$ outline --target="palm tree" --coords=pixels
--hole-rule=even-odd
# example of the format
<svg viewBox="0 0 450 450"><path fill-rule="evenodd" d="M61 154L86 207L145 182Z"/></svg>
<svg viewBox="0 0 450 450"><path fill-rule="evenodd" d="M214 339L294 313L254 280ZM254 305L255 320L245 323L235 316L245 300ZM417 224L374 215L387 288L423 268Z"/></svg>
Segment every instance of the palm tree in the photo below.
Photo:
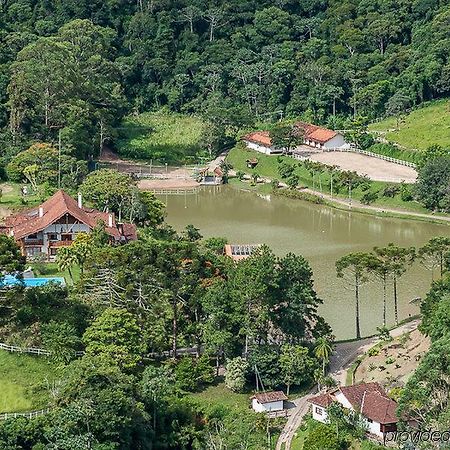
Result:
<svg viewBox="0 0 450 450"><path fill-rule="evenodd" d="M62 247L58 250L57 257L57 262L59 270L62 271L68 270L69 275L72 282L74 281L73 276L71 269L76 262L76 258L70 247Z"/></svg>
<svg viewBox="0 0 450 450"><path fill-rule="evenodd" d="M322 360L322 374L325 378L326 364L329 362L333 348L331 341L325 336L320 336L316 341L314 351L316 357Z"/></svg>

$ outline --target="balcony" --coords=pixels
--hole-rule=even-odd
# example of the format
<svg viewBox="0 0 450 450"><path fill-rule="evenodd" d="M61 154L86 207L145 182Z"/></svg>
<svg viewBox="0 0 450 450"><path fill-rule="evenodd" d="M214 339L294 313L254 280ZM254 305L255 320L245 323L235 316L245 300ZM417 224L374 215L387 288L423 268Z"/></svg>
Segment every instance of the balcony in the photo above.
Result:
<svg viewBox="0 0 450 450"><path fill-rule="evenodd" d="M23 241L25 247L31 247L42 246L43 244L43 240L41 239L26 239Z"/></svg>
<svg viewBox="0 0 450 450"><path fill-rule="evenodd" d="M50 241L49 243L49 247L66 247L72 245L73 241L71 240L64 240L60 241Z"/></svg>

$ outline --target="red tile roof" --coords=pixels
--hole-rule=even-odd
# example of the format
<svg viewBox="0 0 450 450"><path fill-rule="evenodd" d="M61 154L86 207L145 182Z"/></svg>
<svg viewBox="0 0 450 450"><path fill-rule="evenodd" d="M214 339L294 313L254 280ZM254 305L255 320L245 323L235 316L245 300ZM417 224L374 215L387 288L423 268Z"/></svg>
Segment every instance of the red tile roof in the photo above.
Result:
<svg viewBox="0 0 450 450"><path fill-rule="evenodd" d="M364 398L364 402L362 406L361 414L366 417L381 424L396 423L398 420L396 413L397 403L388 397L378 392L368 392Z"/></svg>
<svg viewBox="0 0 450 450"><path fill-rule="evenodd" d="M109 213L85 207L80 208L75 200L62 190L59 190L51 197L39 206L6 218L4 228L11 232L15 239L19 240L29 235L43 230L48 226L54 223L66 214L68 214L93 229L101 219L105 224L105 232L119 241L123 236L127 240L132 240L136 239L136 226L133 224L123 224L123 235L119 232L114 215L112 215L113 227L108 227L109 217ZM42 210L42 216L38 213Z"/></svg>
<svg viewBox="0 0 450 450"><path fill-rule="evenodd" d="M326 408L332 403L337 401L336 393L341 392L351 404L354 410L359 412L365 417L382 424L397 423L398 419L396 415L397 403L387 396L383 388L377 383L364 383L348 386L343 386L332 392L319 395L310 399L310 403Z"/></svg>
<svg viewBox="0 0 450 450"><path fill-rule="evenodd" d="M295 125L302 133L305 139L311 140L319 143L323 143L327 142L336 136L338 133L332 130L314 125L309 123L303 122L297 122Z"/></svg>
<svg viewBox="0 0 450 450"><path fill-rule="evenodd" d="M284 393L283 391L271 391L273 392L259 393L255 394L252 398L256 398L259 403L263 404L272 402L288 400L288 398Z"/></svg>
<svg viewBox="0 0 450 450"><path fill-rule="evenodd" d="M325 393L314 397L308 400L312 404L326 408L336 401L334 397L330 394L329 393Z"/></svg>
<svg viewBox="0 0 450 450"><path fill-rule="evenodd" d="M244 140L258 144L268 147L272 147L272 144L269 131L256 131L243 136L243 140Z"/></svg>

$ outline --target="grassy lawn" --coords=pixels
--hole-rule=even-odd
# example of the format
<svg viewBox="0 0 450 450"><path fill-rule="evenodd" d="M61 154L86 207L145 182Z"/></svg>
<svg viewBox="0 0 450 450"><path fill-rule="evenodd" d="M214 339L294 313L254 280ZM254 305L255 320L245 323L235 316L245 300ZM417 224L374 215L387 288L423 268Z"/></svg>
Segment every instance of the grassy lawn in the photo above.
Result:
<svg viewBox="0 0 450 450"><path fill-rule="evenodd" d="M118 142L118 153L123 157L141 160L152 160L156 162L174 164L194 162L200 149L200 140L206 125L202 120L194 116L184 115L160 111L143 113L139 115L126 118L122 124L121 137Z"/></svg>
<svg viewBox="0 0 450 450"><path fill-rule="evenodd" d="M414 149L423 150L433 144L438 144L445 147L450 145L450 100L440 100L429 104L410 113L400 125L399 129L396 131L396 118L388 118L380 122L369 125L369 130L373 131L382 132L387 140L397 143L409 149Z"/></svg>
<svg viewBox="0 0 450 450"><path fill-rule="evenodd" d="M229 152L226 160L232 164L234 170L244 172L248 174L256 173L260 176L272 179L281 179L278 171L278 157L273 155L271 156L262 154L253 150L248 149L240 144ZM372 181L370 191L379 191L379 197L372 205L381 207L401 209L407 211L423 213L430 213L423 206L414 201L408 202L403 201L398 193L395 197L384 197L381 194L385 187L391 183ZM296 160L290 157L280 157L287 163L295 166L295 172L299 177L300 181L300 185L322 192L326 194L330 194L330 177L329 173L324 173L319 176L314 177ZM231 184L264 193L269 193L271 189L270 185L266 185L263 191L260 184L256 187L251 187L249 182L245 183L237 181L231 181ZM357 201L361 199L364 193L360 188L352 190L352 198ZM255 169L248 169L246 159L257 158L259 162ZM348 192L341 192L337 194L334 192L335 197L344 199L348 198Z"/></svg>
<svg viewBox="0 0 450 450"><path fill-rule="evenodd" d="M250 402L251 393L236 393L227 388L223 382L218 384L209 386L201 392L190 394L194 399L207 407L213 406L219 404L230 408L231 410L242 413L251 413L250 405L251 401Z"/></svg>
<svg viewBox="0 0 450 450"><path fill-rule="evenodd" d="M72 284L71 278L68 270L60 271L56 262L35 262L30 264L33 269L35 276L50 277L64 277L68 285ZM80 270L78 266L74 265L71 269L72 275L75 282L79 281L80 277Z"/></svg>
<svg viewBox="0 0 450 450"><path fill-rule="evenodd" d="M25 186L25 184L15 183L2 183L0 186L2 193L0 201L0 207L5 208L16 209L34 205L40 203L40 199L37 195L33 194L29 194L25 199L26 203L24 203L22 198L21 191L22 186ZM26 186L28 187L28 192L32 192L30 186Z"/></svg>
<svg viewBox="0 0 450 450"><path fill-rule="evenodd" d="M33 410L46 407L50 399L48 391L48 386L58 378L58 369L44 357L40 357L23 354L15 354L0 350L0 412L17 412Z"/></svg>

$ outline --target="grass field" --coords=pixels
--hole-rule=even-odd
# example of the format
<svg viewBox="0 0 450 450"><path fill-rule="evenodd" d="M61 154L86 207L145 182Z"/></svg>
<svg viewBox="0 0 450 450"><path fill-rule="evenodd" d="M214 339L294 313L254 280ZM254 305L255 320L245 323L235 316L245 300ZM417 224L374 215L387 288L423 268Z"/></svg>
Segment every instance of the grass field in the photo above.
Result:
<svg viewBox="0 0 450 450"><path fill-rule="evenodd" d="M274 156L265 155L239 145L229 152L227 159L236 171L241 171L250 174L256 172L259 176L274 179L281 180L278 170L278 158ZM299 177L300 181L300 185L329 194L331 190L330 176L327 172L313 177L305 168L299 165L299 162L289 157L282 157L287 163L295 166L295 172ZM429 212L417 202L406 202L401 199L399 193L394 198L381 196L381 192L389 183L372 181L370 191L380 191L379 198L372 204L375 206L395 208L407 211L425 213ZM270 192L270 188L265 186L262 189L259 184L257 188L251 188L249 183L236 182L236 186L245 185L252 190L256 189L262 193L266 193ZM359 188L352 191L352 199L359 201L365 193ZM254 169L248 169L246 159L258 158L258 166ZM337 194L334 192L335 197L342 198L348 198L348 192L341 192Z"/></svg>
<svg viewBox="0 0 450 450"><path fill-rule="evenodd" d="M15 209L21 207L33 206L41 201L38 196L33 194L29 194L25 199L26 203L22 202L21 187L26 184L14 183L1 183L0 188L2 193L0 201L0 207L4 208L8 208ZM30 186L27 186L30 193L31 191Z"/></svg>
<svg viewBox="0 0 450 450"><path fill-rule="evenodd" d="M45 358L23 354L15 354L0 350L0 412L15 412L28 411L46 407L50 399L48 391L48 386L58 378L58 369Z"/></svg>
<svg viewBox="0 0 450 450"><path fill-rule="evenodd" d="M430 103L411 112L400 125L398 130L396 130L396 118L392 117L370 125L369 130L383 133L383 137L408 149L424 150L429 146L433 144L438 144L444 147L450 147L450 100L446 99Z"/></svg>
<svg viewBox="0 0 450 450"><path fill-rule="evenodd" d="M117 144L118 155L128 158L142 160L153 160L154 162L174 164L196 162L198 153L201 151L200 140L206 125L198 117L164 112L145 112L137 116L130 116L123 121L120 139Z"/></svg>

